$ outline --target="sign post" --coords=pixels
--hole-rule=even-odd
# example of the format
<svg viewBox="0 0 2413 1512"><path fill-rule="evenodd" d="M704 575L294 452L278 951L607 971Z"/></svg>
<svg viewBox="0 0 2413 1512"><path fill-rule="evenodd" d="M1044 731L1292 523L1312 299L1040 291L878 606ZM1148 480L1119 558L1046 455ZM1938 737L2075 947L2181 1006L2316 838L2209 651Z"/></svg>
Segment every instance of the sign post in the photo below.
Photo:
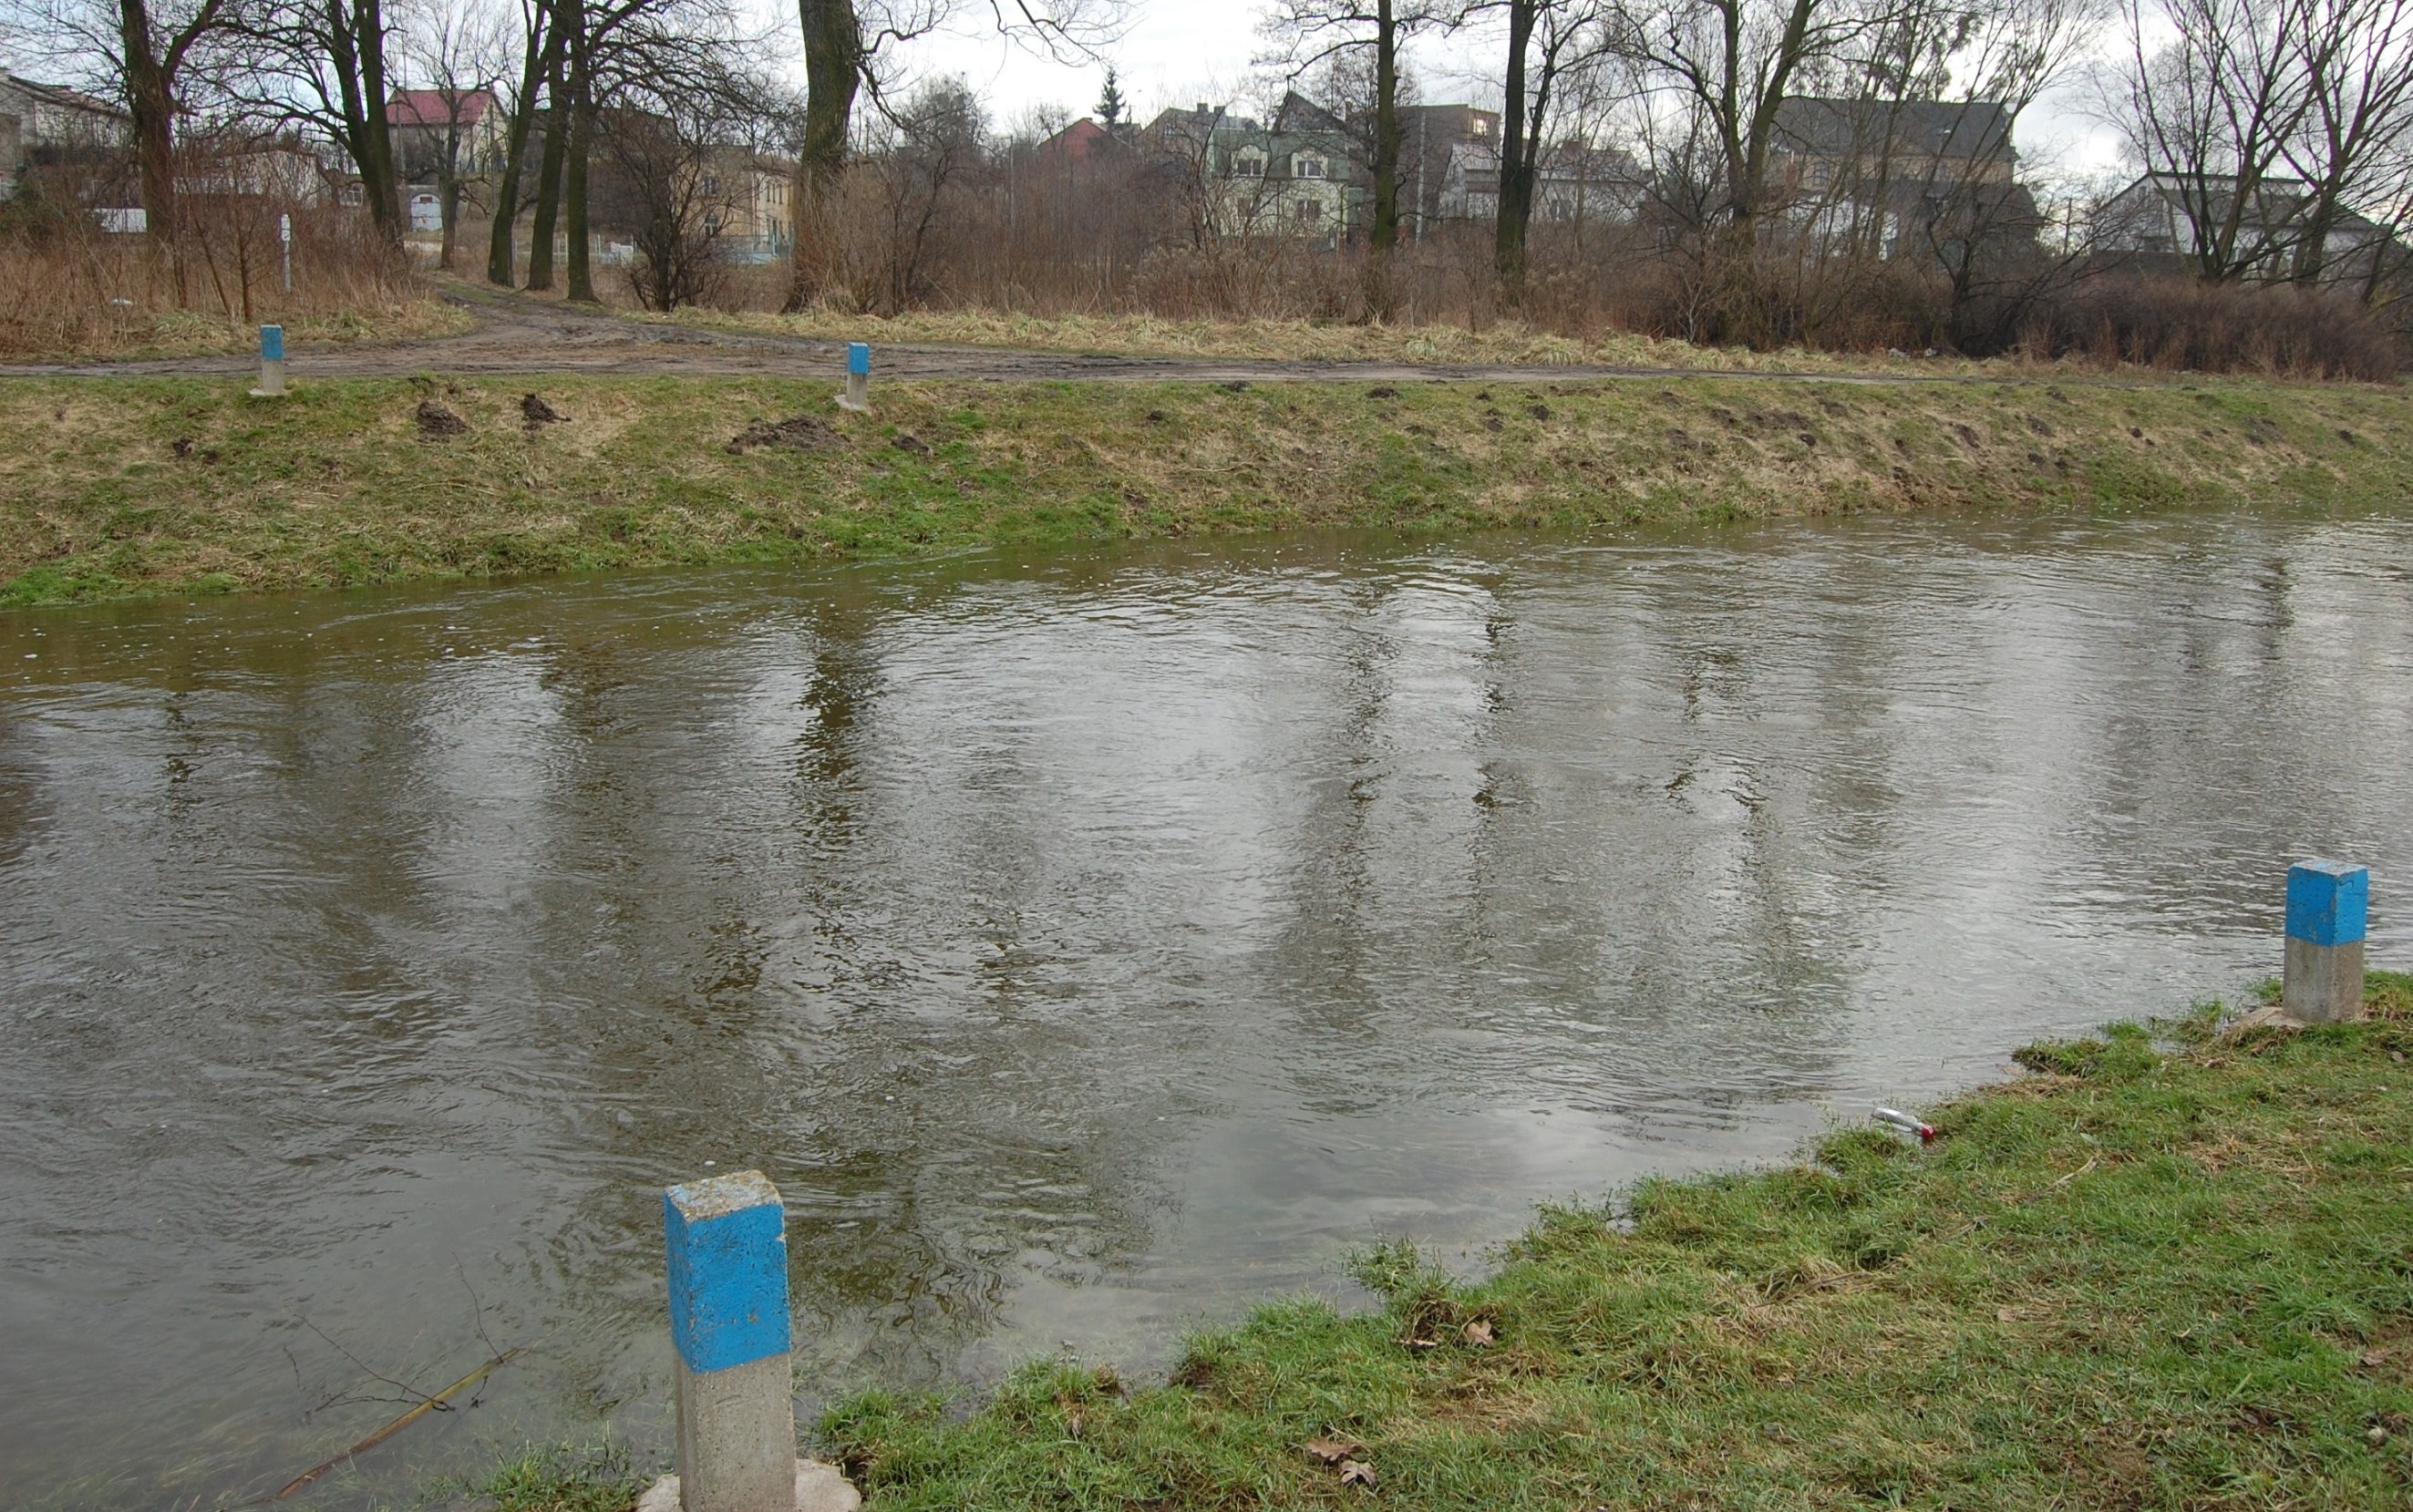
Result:
<svg viewBox="0 0 2413 1512"><path fill-rule="evenodd" d="M2282 1006L2287 1014L2307 1023L2341 1022L2357 1017L2361 1009L2364 980L2364 945L2369 888L2368 870L2347 862L2316 859L2296 864L2288 873L2287 889L2287 931Z"/></svg>
<svg viewBox="0 0 2413 1512"><path fill-rule="evenodd" d="M840 407L851 411L864 412L868 410L867 391L870 368L870 348L867 343L850 343L848 348L848 372L846 391L839 401Z"/></svg>
<svg viewBox="0 0 2413 1512"><path fill-rule="evenodd" d="M259 386L249 392L256 398L278 398L286 395L286 363L282 325L261 325L259 334L260 357Z"/></svg>

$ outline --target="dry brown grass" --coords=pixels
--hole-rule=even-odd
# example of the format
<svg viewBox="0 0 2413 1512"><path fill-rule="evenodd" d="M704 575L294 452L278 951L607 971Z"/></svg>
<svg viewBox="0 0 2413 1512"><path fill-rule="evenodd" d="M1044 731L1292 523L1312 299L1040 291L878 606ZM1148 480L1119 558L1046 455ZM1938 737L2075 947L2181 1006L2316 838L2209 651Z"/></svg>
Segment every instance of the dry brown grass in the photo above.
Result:
<svg viewBox="0 0 2413 1512"><path fill-rule="evenodd" d="M472 324L466 314L437 301L431 286L400 260L365 242L348 214L297 214L290 291L283 286L274 213L261 206L238 206L169 249L141 237L108 235L76 218L21 215L0 226L0 355L13 360L163 358L249 350L262 323L280 323L291 342L313 344L402 341L457 333Z"/></svg>
<svg viewBox="0 0 2413 1512"><path fill-rule="evenodd" d="M2005 374L2032 371L2019 364L1811 351L1797 347L1758 353L1744 347L1709 347L1620 331L1581 339L1510 321L1492 321L1476 328L1460 325L1324 324L1297 318L1172 318L1142 313L1036 315L984 309L917 310L884 318L825 306L785 316L758 311L687 310L667 316L626 312L632 318L713 329L748 330L822 339L1141 357L1158 356L1314 362L1380 361L1411 365L1511 365L1833 374Z"/></svg>

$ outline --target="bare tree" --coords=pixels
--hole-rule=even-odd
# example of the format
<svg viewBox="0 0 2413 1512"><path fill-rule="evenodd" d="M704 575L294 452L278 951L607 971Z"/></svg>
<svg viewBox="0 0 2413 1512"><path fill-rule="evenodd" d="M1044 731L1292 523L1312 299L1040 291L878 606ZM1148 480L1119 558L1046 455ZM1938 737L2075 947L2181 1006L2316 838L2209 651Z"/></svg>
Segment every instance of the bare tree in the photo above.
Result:
<svg viewBox="0 0 2413 1512"><path fill-rule="evenodd" d="M1570 0L1485 0L1458 13L1456 25L1493 9L1505 10L1506 54L1494 237L1494 260L1501 300L1512 307L1522 302L1527 267L1527 244L1546 135L1551 128L1553 97L1568 71L1596 61L1602 52L1595 15Z"/></svg>
<svg viewBox="0 0 2413 1512"><path fill-rule="evenodd" d="M512 39L498 8L486 0L420 0L402 15L400 60L409 78L431 95L441 115L433 127L422 117L413 122L415 152L403 154L402 172L407 178L424 171L433 179L438 198L441 237L438 267L450 271L454 268L458 226L470 173L488 166L477 160L477 151L492 129L482 123L482 111L492 108L494 88L509 69Z"/></svg>
<svg viewBox="0 0 2413 1512"><path fill-rule="evenodd" d="M2300 285L2318 285L2330 272L2334 244L2355 200L2391 209L2403 203L2413 187L2413 0L2310 0L2296 12L2300 32L2295 43L2310 101L2302 127L2282 144L2282 156L2307 188L2291 274ZM2378 235L2364 235L2346 249L2376 268L2382 247ZM2367 273L2361 282L2367 297L2375 283Z"/></svg>
<svg viewBox="0 0 2413 1512"><path fill-rule="evenodd" d="M2187 252L2200 278L2209 283L2231 282L2273 260L2292 235L2296 204L2271 196L2272 174L2311 113L2315 102L2300 43L2315 29L2307 13L2319 0L2121 0L2123 66L2110 89L2110 113L2146 173L2178 197L2186 225Z"/></svg>
<svg viewBox="0 0 2413 1512"><path fill-rule="evenodd" d="M1808 74L1843 62L1886 21L1886 0L1616 0L1605 18L1610 30L1606 44L1629 61L1643 90L1696 117L1717 154L1719 213L1729 231L1730 246L1744 254L1755 249L1769 194L1768 171L1781 105Z"/></svg>
<svg viewBox="0 0 2413 1512"><path fill-rule="evenodd" d="M930 292L926 269L934 230L955 219L953 200L964 179L978 166L984 147L985 124L977 101L961 80L930 81L883 112L883 126L874 143L884 225L879 309L891 314L925 300Z"/></svg>
<svg viewBox="0 0 2413 1512"><path fill-rule="evenodd" d="M187 110L187 83L195 66L231 21L233 0L7 0L0 6L12 42L28 52L64 62L100 95L121 97L126 106L148 235L162 243L173 239L177 223L175 157L178 120Z"/></svg>
<svg viewBox="0 0 2413 1512"><path fill-rule="evenodd" d="M317 0L311 4L247 6L227 31L224 42L235 55L223 72L229 94L251 114L317 132L338 146L352 163L372 224L387 244L399 247L407 228L387 109L390 75L386 52L394 32L382 0Z"/></svg>
<svg viewBox="0 0 2413 1512"><path fill-rule="evenodd" d="M1288 66L1294 78L1343 53L1369 53L1374 66L1369 168L1372 183L1372 202L1369 239L1378 268L1398 244L1400 217L1398 193L1404 136L1399 113L1400 102L1400 49L1407 38L1439 21L1443 14L1433 0L1281 0L1261 25L1279 49L1275 59ZM1377 310L1387 304L1387 298L1377 298Z"/></svg>
<svg viewBox="0 0 2413 1512"><path fill-rule="evenodd" d="M538 115L539 103L547 81L559 70L563 37L543 0L519 0L519 58L521 68L517 88L510 98L502 160L494 185L487 273L489 283L510 287L515 275L515 226L520 207L526 152ZM550 226L545 238L548 261L550 250Z"/></svg>
<svg viewBox="0 0 2413 1512"><path fill-rule="evenodd" d="M807 240L819 237L826 204L844 169L858 96L867 93L877 101L883 95L883 66L897 47L926 36L969 11L984 11L996 30L1060 62L1090 61L1118 35L1125 0L796 0L806 59L807 95L794 198L799 236L787 307L796 309L810 299L818 285L817 256Z"/></svg>

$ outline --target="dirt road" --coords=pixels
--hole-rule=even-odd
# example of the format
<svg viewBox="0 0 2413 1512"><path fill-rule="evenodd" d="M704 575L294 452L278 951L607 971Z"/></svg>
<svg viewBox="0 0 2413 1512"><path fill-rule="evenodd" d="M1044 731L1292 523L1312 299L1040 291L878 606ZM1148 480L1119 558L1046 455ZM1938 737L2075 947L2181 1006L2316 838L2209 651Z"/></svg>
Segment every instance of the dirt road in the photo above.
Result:
<svg viewBox="0 0 2413 1512"><path fill-rule="evenodd" d="M655 325L505 295L447 291L447 297L473 313L480 324L461 335L395 344L292 348L288 370L296 377L506 374L763 375L836 378L843 374L843 342ZM882 377L986 381L1238 382L1321 381L1397 382L1449 380L1494 383L1552 382L1607 377L1733 377L1875 383L1969 381L1960 374L1846 376L1828 374L1717 373L1677 368L1487 365L1435 366L1379 361L1345 362L1064 354L955 346L880 344L876 372ZM249 356L209 356L148 360L0 364L0 377L241 374L255 369Z"/></svg>

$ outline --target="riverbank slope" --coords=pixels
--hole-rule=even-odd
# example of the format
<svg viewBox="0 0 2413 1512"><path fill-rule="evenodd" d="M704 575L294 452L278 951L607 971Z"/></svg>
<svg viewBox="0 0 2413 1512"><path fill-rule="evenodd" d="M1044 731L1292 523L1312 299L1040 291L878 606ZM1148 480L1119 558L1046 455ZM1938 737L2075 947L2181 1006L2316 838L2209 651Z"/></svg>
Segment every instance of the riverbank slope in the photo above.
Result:
<svg viewBox="0 0 2413 1512"><path fill-rule="evenodd" d="M2217 1012L2020 1051L2033 1076L1962 1097L1932 1115L1942 1137L1929 1149L1877 1128L1845 1128L1818 1142L1809 1163L1767 1171L1643 1183L1621 1206L1546 1211L1489 1280L1464 1284L1398 1246L1361 1255L1355 1270L1386 1305L1351 1318L1314 1299L1267 1306L1239 1328L1194 1335L1168 1384L1133 1390L1109 1371L1056 1359L1029 1365L969 1417L936 1399L862 1393L825 1416L820 1437L880 1512L898 1510L1297 1507L1387 1503L1437 1512L1657 1506L2400 1507L2413 1488L2413 976L2373 974L2364 1022L2221 1033ZM618 1508L641 1482L625 1459L530 1454L485 1488L497 1512Z"/></svg>
<svg viewBox="0 0 2413 1512"><path fill-rule="evenodd" d="M2156 385L1687 378L1503 384L882 383L871 416L836 411L832 383L767 378L587 377L314 380L282 402L251 401L227 378L13 379L0 395L0 604L38 604L151 594L310 587L675 564L816 562L969 549L1300 527L1378 527L1414 531L1582 526L1918 508L2143 507L2241 497L2392 502L2413 494L2413 396L2394 388L2216 382Z"/></svg>

